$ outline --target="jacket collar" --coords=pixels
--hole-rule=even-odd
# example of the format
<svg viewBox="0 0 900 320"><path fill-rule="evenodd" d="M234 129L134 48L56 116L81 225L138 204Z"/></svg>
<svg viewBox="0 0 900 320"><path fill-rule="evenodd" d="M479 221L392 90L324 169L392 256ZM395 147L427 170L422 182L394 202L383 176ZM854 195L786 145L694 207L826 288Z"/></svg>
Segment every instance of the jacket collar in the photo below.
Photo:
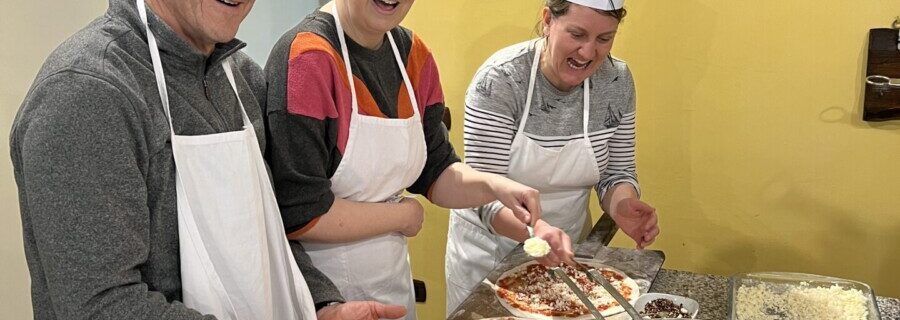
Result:
<svg viewBox="0 0 900 320"><path fill-rule="evenodd" d="M217 65L247 45L240 40L234 39L226 43L218 43L211 54L207 56L200 52L175 32L147 6L148 22L151 31L157 39L158 48L167 66L205 73L213 66ZM146 43L147 39L145 28L138 13L136 1L132 0L109 0L109 8L106 14L111 19L121 21L134 30L139 37Z"/></svg>

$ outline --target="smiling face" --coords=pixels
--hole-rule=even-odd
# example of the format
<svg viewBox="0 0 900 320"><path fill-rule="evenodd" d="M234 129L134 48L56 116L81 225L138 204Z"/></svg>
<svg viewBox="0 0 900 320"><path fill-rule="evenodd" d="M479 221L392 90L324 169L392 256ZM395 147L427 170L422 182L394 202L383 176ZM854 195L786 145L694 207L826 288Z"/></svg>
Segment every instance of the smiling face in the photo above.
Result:
<svg viewBox="0 0 900 320"><path fill-rule="evenodd" d="M147 0L148 5L177 33L199 50L207 54L211 52L216 43L223 43L231 41L235 36L241 23L247 15L256 0Z"/></svg>
<svg viewBox="0 0 900 320"><path fill-rule="evenodd" d="M619 22L615 17L581 5L571 4L565 14L554 17L549 8L545 7L543 11L542 30L548 40L541 57L541 71L556 88L563 91L569 91L597 71L611 50Z"/></svg>
<svg viewBox="0 0 900 320"><path fill-rule="evenodd" d="M343 6L346 11L341 11L342 20L346 20L348 32L357 42L367 42L366 39L381 39L385 33L398 26L403 20L409 11L415 0L343 0ZM359 37L364 39L355 39Z"/></svg>

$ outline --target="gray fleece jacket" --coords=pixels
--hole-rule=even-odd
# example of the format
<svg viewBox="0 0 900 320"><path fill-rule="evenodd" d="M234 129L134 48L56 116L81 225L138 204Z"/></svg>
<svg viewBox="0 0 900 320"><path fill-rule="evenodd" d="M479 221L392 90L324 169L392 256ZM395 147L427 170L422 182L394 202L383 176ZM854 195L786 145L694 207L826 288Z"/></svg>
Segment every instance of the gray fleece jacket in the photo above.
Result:
<svg viewBox="0 0 900 320"><path fill-rule="evenodd" d="M174 163L170 144L168 124L159 98L144 31L133 0L110 0L108 11L60 45L44 63L19 111L10 134L11 154L18 188L26 256L31 277L34 319L211 319L181 305L181 291ZM241 130L242 118L237 101L220 64L224 58L234 57L238 90L264 150L265 139L261 110L265 107L266 82L261 68L239 51L245 45L237 40L218 45L210 56L204 56L183 40L150 11L150 27L159 40L176 135L198 135ZM338 292L326 277L313 268L302 248L294 243L294 252L317 303L342 300Z"/></svg>

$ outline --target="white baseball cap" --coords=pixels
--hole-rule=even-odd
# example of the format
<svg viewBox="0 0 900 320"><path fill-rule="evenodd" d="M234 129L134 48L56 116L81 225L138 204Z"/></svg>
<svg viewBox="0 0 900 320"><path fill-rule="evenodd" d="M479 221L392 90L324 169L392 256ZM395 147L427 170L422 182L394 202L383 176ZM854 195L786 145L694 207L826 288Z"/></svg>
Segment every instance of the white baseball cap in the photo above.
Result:
<svg viewBox="0 0 900 320"><path fill-rule="evenodd" d="M624 0L568 0L569 2L581 5L592 8L606 11L610 11L622 9L624 5Z"/></svg>

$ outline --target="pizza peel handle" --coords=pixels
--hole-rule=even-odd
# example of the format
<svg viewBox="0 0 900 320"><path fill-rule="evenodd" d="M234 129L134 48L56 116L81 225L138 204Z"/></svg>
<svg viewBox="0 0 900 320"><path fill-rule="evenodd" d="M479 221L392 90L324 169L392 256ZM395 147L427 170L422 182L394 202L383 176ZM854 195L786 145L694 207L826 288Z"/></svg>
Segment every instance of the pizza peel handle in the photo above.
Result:
<svg viewBox="0 0 900 320"><path fill-rule="evenodd" d="M590 312L593 314L596 319L604 320L605 319L602 315L596 308L586 295L572 280L565 272L562 268L554 267L550 269L550 276L561 279L576 295Z"/></svg>
<svg viewBox="0 0 900 320"><path fill-rule="evenodd" d="M573 260L575 262L575 266L579 271L583 272L593 281L599 284L617 301L619 305L623 307L627 314L633 319L643 319L642 317L631 304L608 280L601 275L599 271L595 268L588 267L578 262Z"/></svg>

